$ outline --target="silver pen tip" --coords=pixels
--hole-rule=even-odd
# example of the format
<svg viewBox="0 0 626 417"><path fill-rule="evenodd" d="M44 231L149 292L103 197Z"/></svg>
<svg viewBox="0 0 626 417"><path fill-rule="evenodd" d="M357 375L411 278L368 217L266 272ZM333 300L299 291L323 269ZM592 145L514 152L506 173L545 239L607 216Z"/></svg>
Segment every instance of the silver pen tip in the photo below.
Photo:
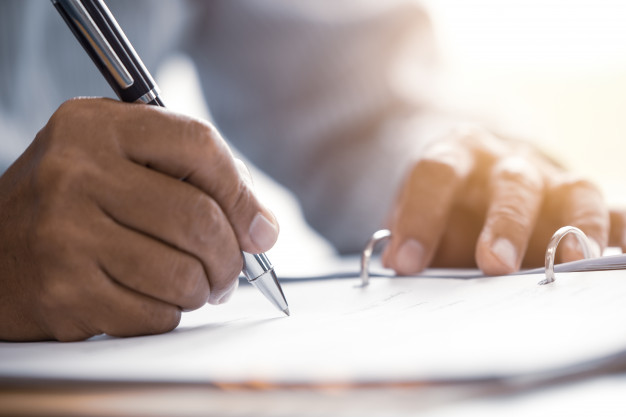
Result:
<svg viewBox="0 0 626 417"><path fill-rule="evenodd" d="M290 312L288 307L284 309L283 312L288 316L290 316Z"/></svg>

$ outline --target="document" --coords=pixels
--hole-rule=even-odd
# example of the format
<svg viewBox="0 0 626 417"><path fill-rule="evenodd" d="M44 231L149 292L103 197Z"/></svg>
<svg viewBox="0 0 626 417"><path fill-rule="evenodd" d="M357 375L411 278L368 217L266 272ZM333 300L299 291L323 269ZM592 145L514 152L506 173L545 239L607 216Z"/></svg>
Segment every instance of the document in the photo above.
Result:
<svg viewBox="0 0 626 417"><path fill-rule="evenodd" d="M283 281L283 287L292 315L284 318L250 285L242 285L227 305L206 306L194 312L184 313L180 327L168 334L123 339L101 336L82 342L0 343L0 378L23 378L90 381L200 382L221 384L318 385L331 384L386 383L503 377L561 369L626 351L626 270L558 273L556 283L540 286L541 274L488 277L445 278L456 274L443 270L432 270L422 277L373 277L368 287L360 287L358 278Z"/></svg>

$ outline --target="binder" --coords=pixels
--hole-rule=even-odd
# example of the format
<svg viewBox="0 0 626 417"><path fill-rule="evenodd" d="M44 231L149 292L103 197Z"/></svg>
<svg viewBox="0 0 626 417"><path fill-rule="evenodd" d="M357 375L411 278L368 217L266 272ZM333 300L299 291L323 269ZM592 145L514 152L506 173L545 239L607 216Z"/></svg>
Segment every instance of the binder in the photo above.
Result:
<svg viewBox="0 0 626 417"><path fill-rule="evenodd" d="M626 315L626 270L574 272L547 285L537 285L545 271L500 277L460 276L455 279L441 279L450 271L432 270L419 276L395 277L380 275L364 287L357 271L340 279L303 280L291 279L283 282L283 289L292 302L292 317L281 318L251 286L242 286L229 303L184 314L180 327L169 334L121 339L100 335L84 342L0 343L0 380L159 383L200 383L223 387L254 389L324 389L330 387L415 387L452 381L519 380L549 379L557 375L624 368L626 364L626 333L622 330Z"/></svg>

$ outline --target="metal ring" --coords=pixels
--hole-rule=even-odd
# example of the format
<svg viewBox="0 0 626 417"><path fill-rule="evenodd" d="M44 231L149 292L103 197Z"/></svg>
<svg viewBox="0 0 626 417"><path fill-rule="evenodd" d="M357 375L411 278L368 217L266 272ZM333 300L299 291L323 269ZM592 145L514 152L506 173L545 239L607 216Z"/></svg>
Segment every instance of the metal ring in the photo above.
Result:
<svg viewBox="0 0 626 417"><path fill-rule="evenodd" d="M364 249L362 253L361 260L361 270L360 272L361 286L364 287L368 285L370 276L369 273L369 265L375 245L379 242L389 239L391 236L390 230L384 229L375 232L370 239Z"/></svg>
<svg viewBox="0 0 626 417"><path fill-rule="evenodd" d="M594 249L590 241L583 231L573 226L565 226L557 230L552 237L547 247L545 257L545 274L546 278L538 283L539 285L543 285L551 283L555 281L554 265L556 252L559 242L568 234L574 234L582 248L583 255L586 260L594 256L599 256L599 254L592 254Z"/></svg>

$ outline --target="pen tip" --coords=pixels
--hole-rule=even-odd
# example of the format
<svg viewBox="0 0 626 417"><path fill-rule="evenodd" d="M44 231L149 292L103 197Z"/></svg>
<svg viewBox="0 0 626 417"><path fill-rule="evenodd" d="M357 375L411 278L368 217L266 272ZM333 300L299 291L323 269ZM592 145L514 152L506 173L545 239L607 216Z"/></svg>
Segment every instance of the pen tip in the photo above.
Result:
<svg viewBox="0 0 626 417"><path fill-rule="evenodd" d="M288 316L290 316L290 312L288 307L284 309L283 312Z"/></svg>

